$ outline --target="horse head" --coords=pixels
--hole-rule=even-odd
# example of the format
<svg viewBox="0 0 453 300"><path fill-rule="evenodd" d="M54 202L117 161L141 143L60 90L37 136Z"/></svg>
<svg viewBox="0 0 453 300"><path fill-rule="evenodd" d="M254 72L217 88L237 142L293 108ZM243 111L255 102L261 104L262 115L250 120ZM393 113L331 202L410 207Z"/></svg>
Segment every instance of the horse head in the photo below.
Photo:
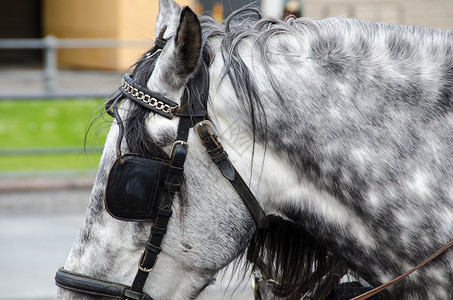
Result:
<svg viewBox="0 0 453 300"><path fill-rule="evenodd" d="M157 212L145 222L135 215L115 217L116 205L123 205L115 202L108 207L106 199L115 198L117 202L126 201L124 208L134 204L123 198L132 193L141 193L134 190L127 194L122 189L141 189L138 176L147 176L146 172L159 172L153 169L145 169L140 175L124 163L127 154L133 154L133 159L126 162L138 167L148 164L140 160L148 157L167 162L172 158L172 152L181 145L188 145L183 172L176 175L178 188L169 192L172 198L169 222L165 228L154 227L166 232L154 232L155 236L161 233L164 239L159 247L158 261L152 265L152 272L141 266L147 276L143 281L143 291L154 299L192 299L214 280L215 274L243 252L255 230L255 224L247 208L212 160L195 131L185 132L187 141L175 144L179 137L178 128L181 118L185 118L190 126L181 130L188 130L198 118L201 122L204 117L193 113L194 101L205 111L202 89L208 89L202 62L202 38L199 18L187 7L182 9L172 1L160 1L157 29L160 39L152 49L139 61L130 77L133 83L152 91L152 100L158 109L164 105L159 99L170 99L180 111L164 116L146 107L149 103L125 100L123 94L118 94L108 106L112 114L117 113L117 118L108 135L84 223L62 272L58 280L60 287L72 275L78 273L107 282L131 285L138 266L144 260L143 255ZM57 297L76 297L78 289L73 287L69 289L59 289ZM122 92L129 90L133 97L133 88L125 80ZM149 191L142 192L149 201ZM152 180L142 184L151 186ZM223 181L227 184L218 184Z"/></svg>

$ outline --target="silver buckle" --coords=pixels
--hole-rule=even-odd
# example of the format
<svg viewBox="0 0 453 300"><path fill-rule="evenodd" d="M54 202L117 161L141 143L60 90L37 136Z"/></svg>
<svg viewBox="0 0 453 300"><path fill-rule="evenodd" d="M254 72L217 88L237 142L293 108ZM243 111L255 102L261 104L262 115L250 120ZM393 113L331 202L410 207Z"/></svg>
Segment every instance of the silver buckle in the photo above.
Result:
<svg viewBox="0 0 453 300"><path fill-rule="evenodd" d="M145 58L148 59L156 55L162 51L162 49L159 49L157 50L153 53L146 53Z"/></svg>
<svg viewBox="0 0 453 300"><path fill-rule="evenodd" d="M210 120L204 120L198 123L194 126L194 130L198 135L198 128L204 125L208 126L211 129L212 133L218 137L219 137L219 135L217 131L213 125Z"/></svg>
<svg viewBox="0 0 453 300"><path fill-rule="evenodd" d="M174 149L176 145L180 145L185 147L187 150L189 147L189 146L187 142L180 140L178 140L174 142L171 149L170 153L170 157L172 157L174 152Z"/></svg>
<svg viewBox="0 0 453 300"><path fill-rule="evenodd" d="M149 268L148 269L141 266L142 262L143 262L144 254L145 250L144 252L143 250L139 260L138 265L138 269L144 272L148 273L152 271L153 270L158 258L158 256L157 256L153 267Z"/></svg>

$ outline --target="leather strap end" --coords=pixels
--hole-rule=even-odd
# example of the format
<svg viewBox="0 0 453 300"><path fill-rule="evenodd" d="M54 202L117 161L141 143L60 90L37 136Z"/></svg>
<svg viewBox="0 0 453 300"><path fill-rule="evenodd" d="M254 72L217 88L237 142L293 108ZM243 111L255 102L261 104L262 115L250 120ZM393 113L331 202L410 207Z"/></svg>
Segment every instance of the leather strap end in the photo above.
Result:
<svg viewBox="0 0 453 300"><path fill-rule="evenodd" d="M219 161L217 164L223 176L229 180L230 181L234 181L235 177L235 170L233 166L229 160L227 159L226 159Z"/></svg>
<svg viewBox="0 0 453 300"><path fill-rule="evenodd" d="M125 288L125 286L109 282L98 280L84 275L80 275L72 272L67 271L61 268L57 272L55 278L55 282L57 286L74 291L78 292L107 297L121 297Z"/></svg>

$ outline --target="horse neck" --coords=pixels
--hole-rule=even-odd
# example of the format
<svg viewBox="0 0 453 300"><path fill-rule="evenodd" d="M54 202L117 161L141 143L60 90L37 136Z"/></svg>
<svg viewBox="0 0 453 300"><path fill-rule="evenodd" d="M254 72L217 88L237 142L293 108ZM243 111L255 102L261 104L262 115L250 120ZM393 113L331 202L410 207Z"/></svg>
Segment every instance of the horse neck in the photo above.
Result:
<svg viewBox="0 0 453 300"><path fill-rule="evenodd" d="M241 175L249 184L252 191L257 197L268 214L276 214L297 222L301 221L303 212L308 212L323 222L328 221L344 227L361 222L351 216L351 210L317 183L320 162L321 157L316 157L317 147L309 130L315 125L317 130L321 130L323 124L319 100L315 93L322 94L324 88L312 80L308 80L312 62L306 59L271 55L266 63L276 77L273 82L279 85L270 85L271 79L264 65L262 53L245 42L239 54L247 67L254 82L261 106L255 110L255 125L252 124L249 103L235 92L232 83L235 79L223 75L224 61L221 55L217 55L210 69L211 81L211 106L212 116L231 160ZM294 69L295 61L303 67ZM313 115L306 114L310 110L317 113ZM299 51L308 51L304 48Z"/></svg>

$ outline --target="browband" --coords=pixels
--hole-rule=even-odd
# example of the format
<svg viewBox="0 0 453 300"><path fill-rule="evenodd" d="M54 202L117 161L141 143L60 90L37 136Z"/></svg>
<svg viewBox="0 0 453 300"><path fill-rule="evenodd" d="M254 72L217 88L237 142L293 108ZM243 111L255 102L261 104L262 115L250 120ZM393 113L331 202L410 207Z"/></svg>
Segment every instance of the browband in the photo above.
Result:
<svg viewBox="0 0 453 300"><path fill-rule="evenodd" d="M160 115L170 119L174 117L178 107L177 103L163 96L158 93L150 91L150 90L135 83L131 77L131 74L125 74L121 85L120 90L124 96L132 100L138 104Z"/></svg>

